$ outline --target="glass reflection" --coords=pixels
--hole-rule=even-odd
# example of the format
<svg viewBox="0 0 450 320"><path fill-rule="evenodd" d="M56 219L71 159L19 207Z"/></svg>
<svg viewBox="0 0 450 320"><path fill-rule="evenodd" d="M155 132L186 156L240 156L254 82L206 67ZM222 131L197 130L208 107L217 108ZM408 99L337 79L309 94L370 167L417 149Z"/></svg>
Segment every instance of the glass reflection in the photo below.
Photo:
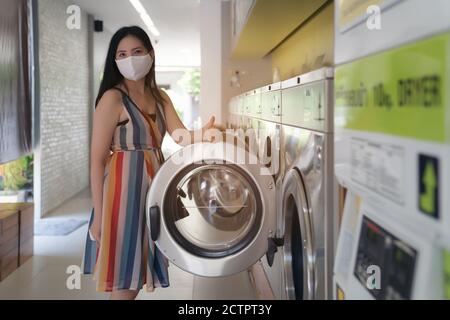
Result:
<svg viewBox="0 0 450 320"><path fill-rule="evenodd" d="M225 250L237 244L244 239L255 222L256 208L255 192L242 174L231 168L224 166L210 166L197 169L180 182L177 188L177 199L178 203L176 216L180 218L175 222L175 226L185 239L195 245L205 249L219 251Z"/></svg>

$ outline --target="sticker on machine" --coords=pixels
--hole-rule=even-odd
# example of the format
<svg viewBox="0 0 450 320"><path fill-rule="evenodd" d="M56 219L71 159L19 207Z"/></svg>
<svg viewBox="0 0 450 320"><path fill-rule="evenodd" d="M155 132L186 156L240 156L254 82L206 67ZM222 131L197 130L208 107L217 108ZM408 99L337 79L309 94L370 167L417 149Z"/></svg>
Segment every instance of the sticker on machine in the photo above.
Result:
<svg viewBox="0 0 450 320"><path fill-rule="evenodd" d="M439 201L440 203L439 194L440 185L439 158L432 156L423 154L419 154L419 163L418 186L419 192L418 203L420 211L425 214L436 219L440 219L439 208Z"/></svg>
<svg viewBox="0 0 450 320"><path fill-rule="evenodd" d="M378 194L403 206L405 199L404 191L405 189L405 151L403 147L396 145L372 141L360 138L353 138L351 141L351 179L364 186Z"/></svg>

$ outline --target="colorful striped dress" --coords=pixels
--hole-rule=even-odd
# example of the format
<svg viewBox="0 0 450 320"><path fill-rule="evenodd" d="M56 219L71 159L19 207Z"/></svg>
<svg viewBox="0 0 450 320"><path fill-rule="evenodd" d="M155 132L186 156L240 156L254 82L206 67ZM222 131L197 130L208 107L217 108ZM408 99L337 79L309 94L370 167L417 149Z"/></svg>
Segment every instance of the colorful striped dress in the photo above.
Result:
<svg viewBox="0 0 450 320"><path fill-rule="evenodd" d="M103 197L101 237L100 245L91 240L88 231L82 265L83 274L94 274L94 278L97 282L97 291L108 292L122 290L137 290L143 288L144 284L147 292L151 292L157 287L169 287L168 268L168 262L149 237L146 222L145 205L147 192L154 176L164 160L160 147L166 131L164 113L162 108L157 102L157 111L155 119L143 112L139 108L123 90L116 88L121 91L124 106L129 119L118 124L113 137L111 148L112 153L106 160L103 190ZM92 208L89 226L93 223L93 210Z"/></svg>

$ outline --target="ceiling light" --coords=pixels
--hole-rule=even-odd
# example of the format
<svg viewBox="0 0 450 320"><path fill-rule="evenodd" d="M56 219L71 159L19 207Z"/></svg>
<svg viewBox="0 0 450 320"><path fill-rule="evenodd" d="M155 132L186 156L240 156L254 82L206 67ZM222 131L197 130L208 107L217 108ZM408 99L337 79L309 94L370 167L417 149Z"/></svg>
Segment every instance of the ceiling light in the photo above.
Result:
<svg viewBox="0 0 450 320"><path fill-rule="evenodd" d="M150 26L149 28L152 33L155 37L159 37L160 36L160 32L158 30L155 26Z"/></svg>
<svg viewBox="0 0 450 320"><path fill-rule="evenodd" d="M149 30L155 37L159 37L160 33L154 24L154 23L144 7L140 1L141 0L129 0L135 9L139 14L141 18Z"/></svg>
<svg viewBox="0 0 450 320"><path fill-rule="evenodd" d="M139 14L143 14L147 12L146 11L145 9L139 0L129 0L132 5L133 5L135 9Z"/></svg>
<svg viewBox="0 0 450 320"><path fill-rule="evenodd" d="M154 24L152 20L148 14L146 13L142 14L141 13L141 18L147 26L154 26Z"/></svg>

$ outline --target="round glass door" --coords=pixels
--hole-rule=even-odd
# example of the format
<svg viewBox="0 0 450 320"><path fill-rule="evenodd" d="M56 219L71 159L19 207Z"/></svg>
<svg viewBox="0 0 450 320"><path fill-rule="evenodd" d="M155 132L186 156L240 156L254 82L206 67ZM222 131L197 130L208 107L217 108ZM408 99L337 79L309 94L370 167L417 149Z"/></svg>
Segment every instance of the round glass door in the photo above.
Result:
<svg viewBox="0 0 450 320"><path fill-rule="evenodd" d="M259 190L251 177L237 165L197 165L193 164L186 167L172 179L166 193L163 206L165 223L169 232L176 242L187 251L200 257L219 258L231 255L241 250L251 242L257 234L260 228L262 219L262 204Z"/></svg>
<svg viewBox="0 0 450 320"><path fill-rule="evenodd" d="M283 187L283 191L282 208L284 216L285 233L284 255L284 273L287 299L292 300L296 299L301 300L306 299L311 300L315 298L315 260L313 244L312 228L310 214L310 208L306 191L301 173L296 169L291 169L286 175Z"/></svg>

